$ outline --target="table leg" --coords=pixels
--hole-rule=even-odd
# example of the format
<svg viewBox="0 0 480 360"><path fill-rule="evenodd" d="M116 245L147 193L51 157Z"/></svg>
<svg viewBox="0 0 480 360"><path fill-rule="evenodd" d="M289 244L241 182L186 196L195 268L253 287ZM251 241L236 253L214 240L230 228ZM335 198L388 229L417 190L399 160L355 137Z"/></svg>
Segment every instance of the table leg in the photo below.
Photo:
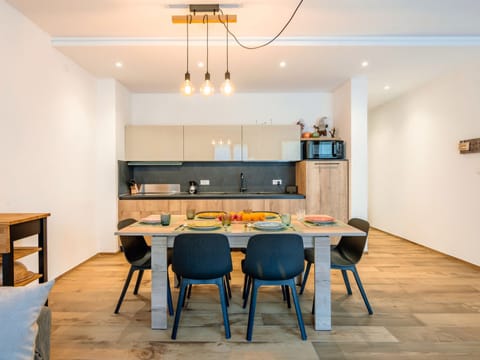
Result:
<svg viewBox="0 0 480 360"><path fill-rule="evenodd" d="M151 305L151 311L152 329L167 329L167 248L167 237L159 236L152 236L152 256L151 260L152 274Z"/></svg>
<svg viewBox="0 0 480 360"><path fill-rule="evenodd" d="M314 265L315 272L315 305L314 326L315 330L331 330L331 296L330 273L330 239L327 235L323 237L314 237L315 257L315 267Z"/></svg>

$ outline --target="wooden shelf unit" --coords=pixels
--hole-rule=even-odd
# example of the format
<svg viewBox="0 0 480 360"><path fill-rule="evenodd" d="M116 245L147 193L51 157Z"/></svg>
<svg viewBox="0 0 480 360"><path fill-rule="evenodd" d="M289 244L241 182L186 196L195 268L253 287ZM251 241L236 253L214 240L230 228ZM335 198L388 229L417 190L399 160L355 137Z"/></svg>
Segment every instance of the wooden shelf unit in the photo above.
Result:
<svg viewBox="0 0 480 360"><path fill-rule="evenodd" d="M14 249L14 260L18 260L19 259L38 252L42 250L42 248L38 247L31 247L15 246Z"/></svg>
<svg viewBox="0 0 480 360"><path fill-rule="evenodd" d="M51 215L48 213L0 213L0 251L2 266L2 272L3 286L22 286L37 280L44 282L48 281L47 266L47 217ZM28 271L31 276L16 280L15 279L14 263L16 260L34 254L38 254L38 273ZM33 235L37 235L37 246L15 246L14 242Z"/></svg>
<svg viewBox="0 0 480 360"><path fill-rule="evenodd" d="M42 278L43 276L42 274L34 273L32 273L32 276L26 279L22 280L15 280L14 285L16 287L20 286L24 286L34 281Z"/></svg>

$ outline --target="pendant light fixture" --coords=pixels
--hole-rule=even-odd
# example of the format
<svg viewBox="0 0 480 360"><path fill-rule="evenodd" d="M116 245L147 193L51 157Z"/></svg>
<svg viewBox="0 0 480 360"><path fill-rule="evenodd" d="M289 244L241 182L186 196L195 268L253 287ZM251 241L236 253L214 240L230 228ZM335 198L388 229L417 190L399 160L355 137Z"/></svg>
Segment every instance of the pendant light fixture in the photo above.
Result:
<svg viewBox="0 0 480 360"><path fill-rule="evenodd" d="M221 86L221 92L225 95L230 95L234 92L234 87L232 82L230 78L230 74L228 64L229 64L228 47L228 40L229 34L228 23L228 15L226 15L226 66L225 79Z"/></svg>
<svg viewBox="0 0 480 360"><path fill-rule="evenodd" d="M224 14L219 4L189 4L188 8L191 14L186 16L184 15L172 15L172 24L182 24L187 23L187 71L185 74L185 79L181 89L183 94L187 95L191 95L194 91L190 78L190 74L188 69L189 61L189 24L206 24L206 68L205 79L200 88L200 92L204 95L212 95L214 91L213 85L210 79L209 67L209 50L208 46L209 36L209 22L216 23L221 23L226 29L226 65L225 80L222 84L221 91L224 95L229 95L233 93L234 87L230 77L229 66L229 55L228 50L229 34L241 48L249 50L259 49L267 46L274 42L284 32L295 16L304 0L298 0L298 3L288 20L278 33L269 40L259 45L253 46L248 46L240 42L236 34L229 30L229 23L237 23L237 16L233 14L229 15ZM198 15L201 13L212 13L214 16L202 15ZM227 7L242 7L238 5L224 5ZM188 6L180 5L179 7L183 8Z"/></svg>
<svg viewBox="0 0 480 360"><path fill-rule="evenodd" d="M188 96L193 94L194 90L193 84L191 83L189 69L189 25L191 22L192 18L191 14L186 16L187 36L187 46L186 69L184 80L181 87L181 91L183 94Z"/></svg>
<svg viewBox="0 0 480 360"><path fill-rule="evenodd" d="M208 15L204 15L203 20L204 24L206 21L206 70L204 82L202 84L200 90L201 93L206 96L212 95L214 92L214 88L212 83L210 79L209 66L208 68L209 64L208 39L208 25L209 21L208 19Z"/></svg>

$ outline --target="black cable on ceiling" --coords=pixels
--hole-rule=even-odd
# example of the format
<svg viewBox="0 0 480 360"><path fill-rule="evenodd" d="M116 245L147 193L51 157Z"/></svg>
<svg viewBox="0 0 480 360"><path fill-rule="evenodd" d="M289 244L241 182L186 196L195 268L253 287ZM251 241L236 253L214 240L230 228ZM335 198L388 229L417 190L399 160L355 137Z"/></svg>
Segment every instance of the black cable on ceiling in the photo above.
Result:
<svg viewBox="0 0 480 360"><path fill-rule="evenodd" d="M241 43L233 32L230 31L223 20L222 20L220 14L218 17L219 20L223 25L226 29L228 33L232 36L238 45L248 50L252 50L261 48L266 46L270 44L278 38L284 31L290 23L296 14L303 2L303 0L300 0L298 4L290 17L286 23L277 35L276 35L270 40L260 45L256 46L247 46ZM219 10L222 16L223 16L223 12L221 8Z"/></svg>

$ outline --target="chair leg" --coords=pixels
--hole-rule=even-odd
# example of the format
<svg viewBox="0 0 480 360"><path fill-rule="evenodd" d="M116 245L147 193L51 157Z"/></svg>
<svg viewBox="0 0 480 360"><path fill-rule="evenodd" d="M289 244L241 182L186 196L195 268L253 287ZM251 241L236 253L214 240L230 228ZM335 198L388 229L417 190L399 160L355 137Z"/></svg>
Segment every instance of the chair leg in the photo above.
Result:
<svg viewBox="0 0 480 360"><path fill-rule="evenodd" d="M244 274L244 279L242 293L242 299L245 299L246 292L247 282L248 278L247 274Z"/></svg>
<svg viewBox="0 0 480 360"><path fill-rule="evenodd" d="M138 294L138 292L143 276L144 270L139 270L139 271L133 294L136 295Z"/></svg>
<svg viewBox="0 0 480 360"><path fill-rule="evenodd" d="M171 337L172 339L176 339L177 332L181 313L184 302L185 295L187 286L188 286L188 281L182 279L180 286L180 290L177 303L177 308L175 314L174 323Z"/></svg>
<svg viewBox="0 0 480 360"><path fill-rule="evenodd" d="M225 331L225 336L228 340L231 336L229 321L228 315L227 304L228 299L227 296L225 289L225 285L224 280L223 278L219 278L218 280L217 278L217 285L219 289L219 293L222 311Z"/></svg>
<svg viewBox="0 0 480 360"><path fill-rule="evenodd" d="M301 286L301 288L299 294L302 295L304 291L309 274L311 266L312 263L308 261L304 272L303 279Z"/></svg>
<svg viewBox="0 0 480 360"><path fill-rule="evenodd" d="M255 280L256 279L252 279L251 282L252 292L250 301L250 305L247 330L247 335L246 337L247 341L251 341L252 339L254 320L256 306L257 296L259 286Z"/></svg>
<svg viewBox="0 0 480 360"><path fill-rule="evenodd" d="M229 299L233 298L232 297L232 293L230 283L231 278L230 274L227 274L225 277L226 288L228 295Z"/></svg>
<svg viewBox="0 0 480 360"><path fill-rule="evenodd" d="M179 288L180 286L181 278L178 274L174 273L175 275L176 280L175 280L174 284L175 288Z"/></svg>
<svg viewBox="0 0 480 360"><path fill-rule="evenodd" d="M117 314L118 314L125 295L127 290L133 274L135 270L132 266L130 268L126 279L120 296L115 309L114 313Z"/></svg>
<svg viewBox="0 0 480 360"><path fill-rule="evenodd" d="M245 310L247 303L250 293L250 290L252 286L252 278L249 276L247 276L247 278L245 282L246 286L244 294L244 297L242 306Z"/></svg>
<svg viewBox="0 0 480 360"><path fill-rule="evenodd" d="M298 324L301 334L302 341L307 339L302 313L300 307L298 295L296 290L295 279L292 279L289 281L291 284L287 286L289 286L291 290L294 304L296 312Z"/></svg>
<svg viewBox="0 0 480 360"><path fill-rule="evenodd" d="M353 266L352 271L353 273L358 286L363 299L366 306L369 314L372 315L373 313L373 311L368 300L366 293L364 289L361 281L359 275L355 266Z"/></svg>
<svg viewBox="0 0 480 360"><path fill-rule="evenodd" d="M350 284L348 277L347 271L342 269L341 271L342 273L343 278L347 291L348 295L352 295L352 292Z"/></svg>
<svg viewBox="0 0 480 360"><path fill-rule="evenodd" d="M172 296L171 292L170 283L169 277L167 275L167 299L169 315L172 316L174 313Z"/></svg>
<svg viewBox="0 0 480 360"><path fill-rule="evenodd" d="M225 275L222 279L222 286L224 290L226 305L228 308L229 306L229 302L227 286L229 289L229 285L227 284L228 280L226 276Z"/></svg>
<svg viewBox="0 0 480 360"><path fill-rule="evenodd" d="M284 294L284 300L288 301L287 302L287 305L290 310L291 306L290 293L288 286L286 285L282 285L282 289Z"/></svg>

